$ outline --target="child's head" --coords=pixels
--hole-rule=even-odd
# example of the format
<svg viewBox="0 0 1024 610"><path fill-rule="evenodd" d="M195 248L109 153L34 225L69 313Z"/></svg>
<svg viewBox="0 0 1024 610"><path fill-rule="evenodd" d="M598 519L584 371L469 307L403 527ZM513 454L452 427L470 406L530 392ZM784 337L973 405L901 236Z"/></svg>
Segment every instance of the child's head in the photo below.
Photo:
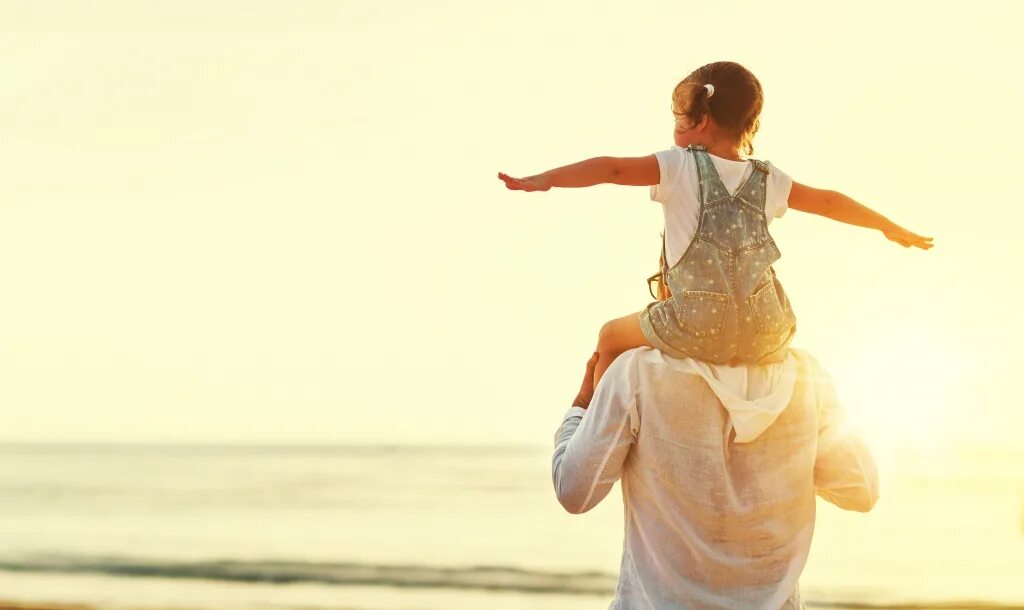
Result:
<svg viewBox="0 0 1024 610"><path fill-rule="evenodd" d="M761 85L756 77L744 67L734 62L716 62L699 67L676 86L672 95L673 112L676 116L675 140L677 145L703 144L695 128L708 118L707 126L700 132L729 139L748 155L753 153L753 138L759 127L759 117L763 104L763 94Z"/></svg>

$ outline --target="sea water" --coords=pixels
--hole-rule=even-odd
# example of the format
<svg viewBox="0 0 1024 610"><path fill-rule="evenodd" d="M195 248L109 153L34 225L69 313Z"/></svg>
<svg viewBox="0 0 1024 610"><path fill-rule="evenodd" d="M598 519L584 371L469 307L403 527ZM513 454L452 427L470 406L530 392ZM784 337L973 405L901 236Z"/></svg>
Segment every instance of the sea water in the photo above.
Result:
<svg viewBox="0 0 1024 610"><path fill-rule="evenodd" d="M105 608L307 608L423 610L473 608L542 609L605 608L614 589L622 542L622 505L618 489L586 515L568 515L551 492L549 448L249 446L0 445L0 600L90 603ZM965 600L1024 607L1024 458L1022 452L991 451L955 454L884 456L882 499L871 514L848 513L820 501L812 552L800 584L811 606L919 604L925 606Z"/></svg>

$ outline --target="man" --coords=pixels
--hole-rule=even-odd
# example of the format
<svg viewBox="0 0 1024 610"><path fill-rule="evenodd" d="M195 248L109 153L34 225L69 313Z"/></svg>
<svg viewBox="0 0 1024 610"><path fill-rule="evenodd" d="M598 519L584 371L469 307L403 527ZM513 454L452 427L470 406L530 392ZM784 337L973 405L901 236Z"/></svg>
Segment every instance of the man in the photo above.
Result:
<svg viewBox="0 0 1024 610"><path fill-rule="evenodd" d="M619 582L610 609L803 609L797 582L808 556L815 517L815 494L847 510L869 511L878 499L876 465L859 437L846 427L830 379L812 356L793 349L782 364L730 367L670 358L649 347L626 351L611 364L594 394L593 375L597 353L589 361L581 390L556 433L552 478L559 502L571 513L584 513L601 501L620 477L624 503L625 537Z"/></svg>

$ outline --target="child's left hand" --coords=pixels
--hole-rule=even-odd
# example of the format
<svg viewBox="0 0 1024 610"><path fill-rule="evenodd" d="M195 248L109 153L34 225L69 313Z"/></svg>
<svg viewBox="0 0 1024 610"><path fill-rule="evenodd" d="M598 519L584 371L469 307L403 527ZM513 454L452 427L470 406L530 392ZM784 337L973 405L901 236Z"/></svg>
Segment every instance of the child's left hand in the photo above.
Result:
<svg viewBox="0 0 1024 610"><path fill-rule="evenodd" d="M933 238L929 237L923 237L901 227L896 227L892 229L884 232L885 237L905 247L916 247L922 249L927 250L933 247Z"/></svg>
<svg viewBox="0 0 1024 610"><path fill-rule="evenodd" d="M509 190L540 191L546 191L551 188L551 184L544 178L540 175L527 177L522 179L514 178L503 173L498 173L498 177L503 181Z"/></svg>

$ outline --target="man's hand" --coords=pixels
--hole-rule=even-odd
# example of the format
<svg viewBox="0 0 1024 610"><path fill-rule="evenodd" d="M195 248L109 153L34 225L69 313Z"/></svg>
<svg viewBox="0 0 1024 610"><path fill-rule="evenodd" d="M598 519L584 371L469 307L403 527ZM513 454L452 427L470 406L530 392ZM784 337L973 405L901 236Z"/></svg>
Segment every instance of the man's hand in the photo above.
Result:
<svg viewBox="0 0 1024 610"><path fill-rule="evenodd" d="M586 364L586 371L579 391L571 406L587 409L594 395L594 384L595 368L599 358L599 354L595 351Z"/></svg>
<svg viewBox="0 0 1024 610"><path fill-rule="evenodd" d="M509 176L503 173L499 173L498 176L505 184L509 190L521 190L529 192L534 191L546 191L550 189L552 185L543 175L543 174L520 179Z"/></svg>
<svg viewBox="0 0 1024 610"><path fill-rule="evenodd" d="M923 237L898 226L883 232L886 238L899 244L905 247L915 247L927 250L933 247L933 238L929 237Z"/></svg>

